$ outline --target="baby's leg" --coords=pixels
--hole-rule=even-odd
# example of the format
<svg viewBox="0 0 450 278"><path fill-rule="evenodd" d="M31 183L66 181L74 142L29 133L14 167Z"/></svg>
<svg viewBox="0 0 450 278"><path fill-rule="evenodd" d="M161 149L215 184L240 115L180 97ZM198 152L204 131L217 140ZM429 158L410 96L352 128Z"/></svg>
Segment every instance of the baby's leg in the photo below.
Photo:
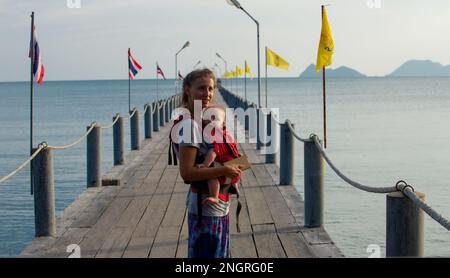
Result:
<svg viewBox="0 0 450 278"><path fill-rule="evenodd" d="M208 196L204 201L203 199L203 204L214 204L218 203L219 197L220 184L218 179L209 179L211 180L208 180L209 198Z"/></svg>

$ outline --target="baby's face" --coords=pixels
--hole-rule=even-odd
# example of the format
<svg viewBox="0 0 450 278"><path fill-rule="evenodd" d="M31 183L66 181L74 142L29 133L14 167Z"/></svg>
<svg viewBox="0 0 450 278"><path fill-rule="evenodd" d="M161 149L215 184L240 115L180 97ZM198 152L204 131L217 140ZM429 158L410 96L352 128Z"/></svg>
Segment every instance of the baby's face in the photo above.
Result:
<svg viewBox="0 0 450 278"><path fill-rule="evenodd" d="M204 112L204 116L203 118L208 121L213 121L217 123L217 124L221 124L225 122L225 112L223 108L219 107L208 107Z"/></svg>

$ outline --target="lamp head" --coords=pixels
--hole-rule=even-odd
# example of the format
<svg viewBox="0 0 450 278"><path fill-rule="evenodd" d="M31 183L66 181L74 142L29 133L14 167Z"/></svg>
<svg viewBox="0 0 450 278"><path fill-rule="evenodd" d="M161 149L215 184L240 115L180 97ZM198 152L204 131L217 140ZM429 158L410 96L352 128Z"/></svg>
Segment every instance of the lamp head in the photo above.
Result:
<svg viewBox="0 0 450 278"><path fill-rule="evenodd" d="M182 48L183 49L190 46L191 45L190 41L187 41Z"/></svg>
<svg viewBox="0 0 450 278"><path fill-rule="evenodd" d="M226 0L228 4L229 4L236 7L236 8L241 9L242 7L238 1L236 0Z"/></svg>

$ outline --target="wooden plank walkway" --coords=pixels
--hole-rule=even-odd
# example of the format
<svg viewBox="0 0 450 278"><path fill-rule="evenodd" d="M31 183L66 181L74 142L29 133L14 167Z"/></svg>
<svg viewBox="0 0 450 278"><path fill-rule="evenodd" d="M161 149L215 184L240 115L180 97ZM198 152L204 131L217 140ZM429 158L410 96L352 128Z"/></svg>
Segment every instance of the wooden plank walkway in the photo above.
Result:
<svg viewBox="0 0 450 278"><path fill-rule="evenodd" d="M130 152L127 156L125 165L112 168L104 177L104 182L120 182L120 186L108 186L88 189L57 218L57 236L37 238L21 253L19 257L68 257L67 246L74 243L80 246L81 257L114 258L183 258L187 256L187 218L185 202L188 186L182 182L177 166L167 166L168 136L171 124L167 124L151 138L144 141L141 150ZM293 186L278 186L278 167L273 164L265 164L262 156L257 153L255 144L239 144L240 152L247 154L253 165L252 169L245 171L241 183L241 201L243 205L240 217L241 232L237 233L235 223L236 199L232 198L231 217L231 242L232 258L297 258L320 257L339 257L343 256L323 228L308 229L303 227L303 200ZM215 102L223 104L223 99L217 93Z"/></svg>

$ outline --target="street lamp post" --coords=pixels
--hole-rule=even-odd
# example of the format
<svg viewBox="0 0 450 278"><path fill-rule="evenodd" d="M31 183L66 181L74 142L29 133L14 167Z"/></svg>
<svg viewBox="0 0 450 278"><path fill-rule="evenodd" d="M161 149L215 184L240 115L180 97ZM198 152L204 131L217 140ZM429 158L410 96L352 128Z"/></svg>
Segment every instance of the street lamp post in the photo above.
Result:
<svg viewBox="0 0 450 278"><path fill-rule="evenodd" d="M257 29L257 54L258 74L258 107L261 107L261 100L260 87L261 83L260 74L260 43L259 26L259 22L248 13L240 4L237 0L227 0L227 2L231 5L235 6L236 8L240 9L244 12L256 23Z"/></svg>
<svg viewBox="0 0 450 278"><path fill-rule="evenodd" d="M189 40L183 46L175 55L175 87L175 95L178 94L178 75L177 60L177 56L182 50L191 45Z"/></svg>
<svg viewBox="0 0 450 278"><path fill-rule="evenodd" d="M222 60L225 64L225 73L229 72L228 71L227 66L227 61L218 53L216 53L216 56Z"/></svg>
<svg viewBox="0 0 450 278"><path fill-rule="evenodd" d="M193 69L197 69L196 68L200 63L201 65L201 60L200 60L194 65Z"/></svg>

